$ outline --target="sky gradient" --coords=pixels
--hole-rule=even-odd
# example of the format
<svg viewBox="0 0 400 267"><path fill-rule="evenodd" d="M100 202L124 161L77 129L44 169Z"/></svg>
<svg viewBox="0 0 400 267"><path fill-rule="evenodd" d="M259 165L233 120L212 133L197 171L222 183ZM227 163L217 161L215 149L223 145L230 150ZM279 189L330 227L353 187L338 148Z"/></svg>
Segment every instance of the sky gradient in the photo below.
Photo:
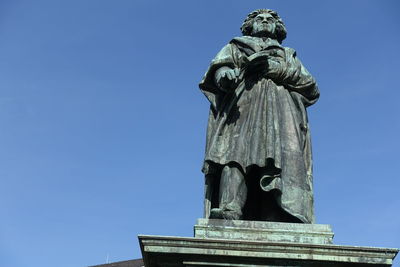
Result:
<svg viewBox="0 0 400 267"><path fill-rule="evenodd" d="M321 93L321 99L308 110L313 143L315 207L317 223L331 224L335 233L334 244L386 247L400 247L399 153L400 149L400 88L399 84L400 2L395 0L299 1L236 1L70 0L0 0L0 168L0 266L15 267L35 266L46 267L86 266L141 257L137 239L138 234L190 236L196 219L202 216L203 190L203 176L201 172L209 104L198 88L198 84L215 54L234 37L240 35L240 26L246 15L254 9L267 8L276 10L285 22L288 32L284 45L296 49L298 57L317 80ZM399 258L393 266L400 266Z"/></svg>

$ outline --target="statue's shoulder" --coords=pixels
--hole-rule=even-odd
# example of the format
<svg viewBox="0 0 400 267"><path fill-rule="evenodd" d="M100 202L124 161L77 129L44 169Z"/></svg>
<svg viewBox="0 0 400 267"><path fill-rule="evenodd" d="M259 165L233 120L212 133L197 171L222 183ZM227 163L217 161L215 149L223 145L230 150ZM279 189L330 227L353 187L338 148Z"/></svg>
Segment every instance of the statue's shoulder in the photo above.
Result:
<svg viewBox="0 0 400 267"><path fill-rule="evenodd" d="M287 55L289 55L293 57L296 57L296 50L290 47L283 47Z"/></svg>

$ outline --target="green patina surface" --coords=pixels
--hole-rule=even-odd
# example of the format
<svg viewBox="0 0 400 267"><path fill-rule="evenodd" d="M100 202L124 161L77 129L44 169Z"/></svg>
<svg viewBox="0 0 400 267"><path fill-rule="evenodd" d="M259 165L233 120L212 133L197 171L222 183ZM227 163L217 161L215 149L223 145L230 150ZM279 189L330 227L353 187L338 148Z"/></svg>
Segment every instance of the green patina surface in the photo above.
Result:
<svg viewBox="0 0 400 267"><path fill-rule="evenodd" d="M306 108L316 102L319 97L319 91L315 80L300 61L294 49L282 46L282 42L286 36L286 28L277 13L271 10L264 9L255 11L249 14L242 26L243 36L233 38L215 57L200 84L200 88L210 102L211 107L208 123L206 149L203 171L206 177L205 204L205 218L234 219L306 223L314 223L313 199L311 141Z"/></svg>

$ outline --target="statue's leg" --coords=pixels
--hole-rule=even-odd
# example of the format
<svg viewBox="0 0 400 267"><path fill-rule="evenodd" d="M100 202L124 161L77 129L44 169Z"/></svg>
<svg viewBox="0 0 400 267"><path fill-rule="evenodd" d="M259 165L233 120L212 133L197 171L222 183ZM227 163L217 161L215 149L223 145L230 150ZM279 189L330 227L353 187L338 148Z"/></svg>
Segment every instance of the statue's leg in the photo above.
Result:
<svg viewBox="0 0 400 267"><path fill-rule="evenodd" d="M219 189L217 188L219 187L215 188L217 186L213 185L213 181L215 179L214 175L210 174L206 174L208 175L205 175L205 180L204 197L205 195L204 204L204 218L209 218L210 216L210 210L211 212L213 202L217 202L218 201L217 196L213 196L218 192L214 192L214 191Z"/></svg>
<svg viewBox="0 0 400 267"><path fill-rule="evenodd" d="M244 175L238 167L232 165L228 165L223 168L221 175L219 193L219 209L211 209L211 218L230 219L241 219L243 212L243 208L246 202L247 194L247 186L245 180Z"/></svg>

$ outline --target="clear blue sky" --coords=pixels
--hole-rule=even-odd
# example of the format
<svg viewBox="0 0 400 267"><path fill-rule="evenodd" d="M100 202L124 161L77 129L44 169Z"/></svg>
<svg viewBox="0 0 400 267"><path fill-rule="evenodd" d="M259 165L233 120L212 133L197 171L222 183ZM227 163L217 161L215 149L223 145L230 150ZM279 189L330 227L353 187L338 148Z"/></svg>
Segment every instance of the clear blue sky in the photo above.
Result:
<svg viewBox="0 0 400 267"><path fill-rule="evenodd" d="M388 247L400 247L400 156L400 88L399 83L400 1L235 1L67 0L0 0L0 267L59 267L84 266L105 263L108 254L110 262L141 257L137 234L192 236L192 228L197 218L202 217L203 177L200 171L204 150L208 104L197 85L213 57L232 37L240 35L239 27L248 12L260 8L276 9L287 24L288 36L283 45L295 48L303 63L317 79L321 93L320 101L309 110L313 140L316 222L331 224L335 233L335 244Z"/></svg>

